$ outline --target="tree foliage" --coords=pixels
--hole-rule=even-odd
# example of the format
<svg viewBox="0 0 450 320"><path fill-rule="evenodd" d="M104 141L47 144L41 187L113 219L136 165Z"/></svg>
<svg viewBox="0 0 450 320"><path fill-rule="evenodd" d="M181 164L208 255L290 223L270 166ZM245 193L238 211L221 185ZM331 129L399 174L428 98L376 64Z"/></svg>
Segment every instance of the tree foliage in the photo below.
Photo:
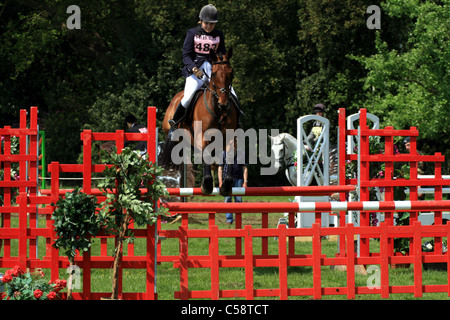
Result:
<svg viewBox="0 0 450 320"><path fill-rule="evenodd" d="M379 33L376 39L377 53L371 56L357 58L369 71L365 80L364 87L367 91L366 107L373 113L383 118L385 125L391 125L399 129L417 126L420 133L419 139L425 142L422 147L427 152L443 152L450 156L449 148L450 140L449 136L450 108L450 48L449 44L450 26L450 12L449 7L450 1L393 1L383 5L384 12L394 19L403 19L408 29L409 37L399 44L397 48L391 48Z"/></svg>
<svg viewBox="0 0 450 320"><path fill-rule="evenodd" d="M56 204L56 208L52 215L52 220L54 220L55 230L57 237L53 246L57 248L62 248L72 263L77 252L88 251L91 245L91 237L95 237L98 233L101 227L101 223L97 216L97 201L96 197L83 193L78 187L72 192L67 192L63 198L60 198Z"/></svg>
<svg viewBox="0 0 450 320"><path fill-rule="evenodd" d="M440 139L440 132L447 132L448 113L448 1L388 0L381 3L365 0L328 1L324 0L262 0L257 2L246 0L233 1L217 0L214 4L219 10L219 22L216 27L224 31L227 47L234 47L233 65L235 73L233 85L248 116L242 119L243 128L275 128L296 135L296 118L310 113L314 104L320 102L329 106L327 115L333 126L337 124L337 108L344 107L351 113L364 106L381 118L383 124L401 126L417 125L423 137L429 141L439 141L438 151L448 149L449 139ZM69 30L66 25L68 6L75 3L68 0L11 0L1 2L0 11L0 75L0 126L12 124L12 119L18 118L18 109L35 105L39 107L40 125L48 138L47 159L73 164L81 150L80 131L86 127L100 132L125 128L123 118L131 111L144 123L147 106L157 106L160 127L164 112L174 94L183 89L184 80L181 76L182 60L182 46L187 29L197 25L199 9L206 3L196 0L185 2L150 0L76 1L81 11L81 29ZM381 30L367 29L367 7L374 4L381 6Z"/></svg>

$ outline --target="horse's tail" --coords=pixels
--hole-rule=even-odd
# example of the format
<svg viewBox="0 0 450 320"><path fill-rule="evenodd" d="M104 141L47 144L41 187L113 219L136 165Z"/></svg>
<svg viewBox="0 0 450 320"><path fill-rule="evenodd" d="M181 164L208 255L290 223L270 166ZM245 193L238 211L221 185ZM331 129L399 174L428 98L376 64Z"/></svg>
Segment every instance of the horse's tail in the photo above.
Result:
<svg viewBox="0 0 450 320"><path fill-rule="evenodd" d="M159 161L160 165L164 168L167 168L173 165L172 158L171 154L173 149L178 142L174 141L171 140L169 135L167 135L160 157Z"/></svg>

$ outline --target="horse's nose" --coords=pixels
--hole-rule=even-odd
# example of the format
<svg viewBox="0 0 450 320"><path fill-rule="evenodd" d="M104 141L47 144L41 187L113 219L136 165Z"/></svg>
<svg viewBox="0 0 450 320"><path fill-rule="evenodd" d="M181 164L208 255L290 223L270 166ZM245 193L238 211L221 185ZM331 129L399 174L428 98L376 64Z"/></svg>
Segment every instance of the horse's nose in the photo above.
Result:
<svg viewBox="0 0 450 320"><path fill-rule="evenodd" d="M281 168L281 163L279 161L275 161L274 166L275 169L278 170Z"/></svg>
<svg viewBox="0 0 450 320"><path fill-rule="evenodd" d="M223 104L219 103L219 108L223 110L225 110L227 108L227 104Z"/></svg>

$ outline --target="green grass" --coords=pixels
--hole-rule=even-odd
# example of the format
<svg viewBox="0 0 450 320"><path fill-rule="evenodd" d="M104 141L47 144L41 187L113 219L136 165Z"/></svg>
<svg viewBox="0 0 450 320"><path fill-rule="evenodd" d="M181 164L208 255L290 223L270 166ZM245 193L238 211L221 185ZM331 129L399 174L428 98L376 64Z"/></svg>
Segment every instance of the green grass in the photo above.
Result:
<svg viewBox="0 0 450 320"><path fill-rule="evenodd" d="M157 268L157 284L158 300L173 300L175 291L180 291L180 274L179 269L174 268L172 263L161 263ZM254 289L279 288L279 281L278 268L273 267L253 268ZM245 268L220 268L220 289L245 289ZM313 288L312 267L288 267L288 288ZM145 270L141 269L137 270L123 269L123 292L145 292ZM189 268L189 290L210 290L211 286L210 268ZM111 292L111 269L92 269L91 280L91 288L93 292ZM334 270L328 266L322 266L322 287L346 287L346 272ZM412 285L414 281L413 265L407 269L390 269L389 280L391 286L402 285ZM447 271L424 270L422 274L423 284L447 284ZM189 244L189 255L208 255L208 239L190 239ZM390 299L394 300L423 299L448 299L447 293L427 293L421 298L414 298L413 294L390 294ZM162 255L178 255L179 246L177 239L162 240ZM195 215L189 222L189 229L208 229L208 215ZM219 239L219 254L233 254L235 249L235 240L230 238ZM329 257L334 257L338 249L337 241L322 239L322 253ZM261 227L261 214L243 214L243 226L250 224L256 229ZM296 242L296 254L312 254L312 242ZM136 239L135 246L135 255L145 255L145 239ZM278 254L278 240L271 237L267 240L269 244L269 254ZM225 223L225 214L217 214L216 223L220 229L235 228ZM369 275L355 274L355 280L356 286L366 286ZM269 214L269 227L275 228L279 218L284 217L282 213ZM356 299L367 300L381 300L380 293L372 295L356 295ZM345 300L347 295L323 295L322 300ZM181 222L173 224L165 223L161 225L163 230L178 229ZM261 254L261 243L260 239L254 239L254 254ZM272 197L264 201L289 201L294 197ZM99 240L95 239L91 255L99 255ZM40 237L39 246L39 255L41 258L45 250L45 241ZM371 252L379 252L379 241L371 240ZM17 255L17 240L12 240L12 256ZM293 300L310 300L312 296L288 297ZM67 279L66 270L60 270L60 277ZM17 227L17 219L13 218L12 223L13 227ZM223 201L222 197L208 199L208 200ZM244 201L255 201L259 198L250 199L246 197ZM51 270L44 270L49 278ZM189 201L202 201L199 197ZM263 299L277 299L277 296ZM43 220L38 223L43 227ZM3 252L2 248L0 254L2 258ZM107 253L112 255L112 249ZM74 292L81 291L75 288Z"/></svg>

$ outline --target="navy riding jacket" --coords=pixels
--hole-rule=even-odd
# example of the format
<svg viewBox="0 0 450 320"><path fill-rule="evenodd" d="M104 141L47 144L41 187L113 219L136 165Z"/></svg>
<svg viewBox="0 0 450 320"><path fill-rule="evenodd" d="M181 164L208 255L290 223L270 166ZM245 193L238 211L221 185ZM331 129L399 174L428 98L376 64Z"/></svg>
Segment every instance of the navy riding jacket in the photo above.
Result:
<svg viewBox="0 0 450 320"><path fill-rule="evenodd" d="M183 48L182 60L184 64L184 67L181 74L185 77L191 76L193 67L199 68L206 60L210 62L209 53L212 50L226 55L225 41L223 33L219 30L214 29L211 33L208 33L201 28L201 25L188 30L184 43Z"/></svg>

